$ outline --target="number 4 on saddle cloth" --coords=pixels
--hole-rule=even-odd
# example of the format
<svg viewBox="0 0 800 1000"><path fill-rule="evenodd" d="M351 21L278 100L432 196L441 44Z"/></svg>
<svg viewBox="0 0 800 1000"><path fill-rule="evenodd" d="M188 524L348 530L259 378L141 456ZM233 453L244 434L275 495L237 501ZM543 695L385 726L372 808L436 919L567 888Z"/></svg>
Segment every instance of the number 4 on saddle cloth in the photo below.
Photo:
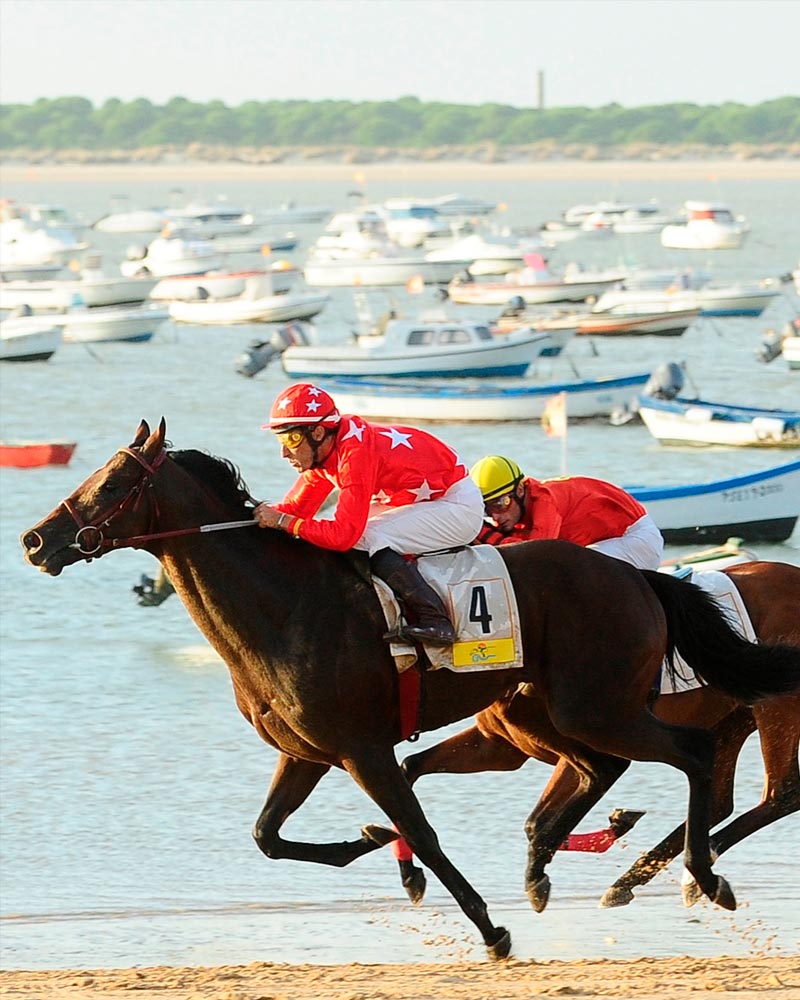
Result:
<svg viewBox="0 0 800 1000"><path fill-rule="evenodd" d="M453 622L458 638L452 647L423 645L432 669L444 668L459 672L522 668L522 644L517 604L505 563L497 549L488 545L479 545L451 551L418 557L417 566L424 578L441 597ZM394 630L400 622L400 609L392 591L380 578L373 577L373 583L381 601L389 630ZM417 662L419 652L413 645L393 642L389 645L399 672L403 672Z"/></svg>

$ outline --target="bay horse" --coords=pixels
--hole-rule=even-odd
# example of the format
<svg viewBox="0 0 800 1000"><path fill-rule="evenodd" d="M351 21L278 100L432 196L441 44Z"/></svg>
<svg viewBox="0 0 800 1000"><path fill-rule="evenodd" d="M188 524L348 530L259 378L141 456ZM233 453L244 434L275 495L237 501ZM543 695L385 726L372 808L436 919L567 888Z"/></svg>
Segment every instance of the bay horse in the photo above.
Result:
<svg viewBox="0 0 800 1000"><path fill-rule="evenodd" d="M713 834L710 842L715 858L753 833L800 810L800 767L797 759L800 742L800 694L789 693L759 701L751 706L743 705L713 687L706 686L657 697L651 709L658 718L670 724L710 728L716 744L710 817L712 828L733 814L735 767L746 738L758 730L765 770L765 782L760 802ZM543 709L528 689L493 704L478 715L473 726L430 748L405 758L401 765L410 783L427 774L517 770L532 757L556 768L528 822L539 832L547 815L562 809L580 786L580 776L568 761L548 746L543 733L531 738ZM800 648L800 567L778 562L753 561L722 570L733 580L746 607L759 643L788 643ZM634 898L633 889L650 881L682 851L686 832L682 823L655 847L645 853L604 893L601 906L624 906ZM425 872L413 864L409 851L399 851L401 879L412 902L419 903L425 892ZM539 893L533 903L538 911L546 906L549 884L542 871L547 848L540 833ZM693 881L685 879L682 887L685 904L692 905L700 895ZM551 858L559 845L550 843Z"/></svg>
<svg viewBox="0 0 800 1000"><path fill-rule="evenodd" d="M436 875L480 933L491 958L506 958L512 945L508 930L491 922L485 901L447 858L394 754L401 735L397 671L383 637L383 612L361 559L309 545L280 531L250 527L234 531L207 530L231 525L231 518L251 520L255 503L233 464L198 451L167 451L165 420L153 431L142 421L130 446L122 448L21 539L27 561L49 575L122 547L141 547L159 559L193 619L229 668L236 704L260 736L280 752L270 788L252 835L265 856L343 866L397 838L398 832L371 824L356 839L331 843L290 842L279 834L284 821L300 807L332 765L344 769L387 816L424 865ZM523 668L459 675L444 669L425 675L424 730L435 730L509 698L522 680L540 692L554 747L559 737L582 748L574 761L605 790L633 759L661 760L686 773L689 785L685 862L705 895L725 908L736 906L730 886L713 871L708 838L713 741L707 730L669 726L647 712L647 695L656 669L673 645L705 680L744 702L800 687L800 655L792 647L752 645L733 632L717 605L697 588L665 577L658 583L624 563L570 543L555 541L511 545L502 553L516 589L522 626ZM583 809L566 805L556 825L568 833L594 801Z"/></svg>

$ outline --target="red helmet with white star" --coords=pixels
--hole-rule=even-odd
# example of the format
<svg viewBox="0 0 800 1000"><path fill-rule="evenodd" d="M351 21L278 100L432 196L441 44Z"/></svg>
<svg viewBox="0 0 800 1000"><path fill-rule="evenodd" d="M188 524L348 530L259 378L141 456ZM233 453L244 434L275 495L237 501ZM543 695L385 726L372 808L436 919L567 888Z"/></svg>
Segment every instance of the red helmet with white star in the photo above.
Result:
<svg viewBox="0 0 800 1000"><path fill-rule="evenodd" d="M332 397L324 390L310 383L299 383L290 386L279 394L272 405L269 422L262 428L283 432L293 429L314 426L318 424L329 427L337 426L341 418Z"/></svg>

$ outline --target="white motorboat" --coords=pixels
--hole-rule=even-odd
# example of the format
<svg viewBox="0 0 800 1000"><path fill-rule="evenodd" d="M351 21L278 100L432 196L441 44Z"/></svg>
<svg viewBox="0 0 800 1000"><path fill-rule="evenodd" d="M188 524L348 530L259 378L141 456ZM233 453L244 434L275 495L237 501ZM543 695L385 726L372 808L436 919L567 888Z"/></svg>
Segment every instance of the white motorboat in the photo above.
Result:
<svg viewBox="0 0 800 1000"><path fill-rule="evenodd" d="M405 248L420 248L429 241L444 238L452 239L453 233L451 223L440 215L438 211L430 202L403 198L390 198L374 209L382 217L390 240L398 246Z"/></svg>
<svg viewBox="0 0 800 1000"><path fill-rule="evenodd" d="M124 276L152 275L158 278L167 276L201 274L211 270L219 270L223 264L223 257L210 240L186 239L179 237L160 236L151 242L148 247L134 246L129 248L126 260L120 264L120 271Z"/></svg>
<svg viewBox="0 0 800 1000"><path fill-rule="evenodd" d="M448 380L446 384L431 385L428 380L410 381L406 379L330 378L324 381L324 387L333 394L341 410L358 413L370 420L428 422L508 422L540 420L549 401L557 394L565 393L569 421L580 421L608 417L619 408L628 406L648 379L648 372L620 377L574 380L567 382L527 383L506 386L479 381Z"/></svg>
<svg viewBox="0 0 800 1000"><path fill-rule="evenodd" d="M656 522L668 544L721 543L733 536L748 542L783 542L791 536L800 515L800 459L767 470L710 482L659 486L625 485L625 489L643 504Z"/></svg>
<svg viewBox="0 0 800 1000"><path fill-rule="evenodd" d="M641 203L599 202L591 211L578 213L574 221L585 231L593 231L607 229L616 234L625 235L647 234L660 232L665 226L677 220L676 216L664 214L656 201ZM581 209L589 209L593 206L580 206Z"/></svg>
<svg viewBox="0 0 800 1000"><path fill-rule="evenodd" d="M469 261L467 269L470 275L476 277L481 276L502 275L518 270L523 266L526 256L534 252L544 255L549 249L542 244L540 240L525 240L515 236L505 236L494 234L473 233L448 242L429 251L427 255L429 260L452 259Z"/></svg>
<svg viewBox="0 0 800 1000"><path fill-rule="evenodd" d="M383 254L390 242L385 220L375 209L362 209L335 213L311 247L311 256L324 260L332 260L341 256L362 258L374 254Z"/></svg>
<svg viewBox="0 0 800 1000"><path fill-rule="evenodd" d="M488 215L497 210L498 206L497 202L492 202L476 197L463 196L457 193L421 199L417 199L418 203L432 205L441 216L451 216L465 218Z"/></svg>
<svg viewBox="0 0 800 1000"><path fill-rule="evenodd" d="M226 298L202 297L192 301L175 300L169 304L169 315L172 320L179 322L204 325L223 325L247 323L272 323L298 319L310 319L322 311L329 300L329 294L292 289L275 293L268 273L246 279L244 289L240 295Z"/></svg>
<svg viewBox="0 0 800 1000"><path fill-rule="evenodd" d="M688 216L685 222L667 225L661 231L661 245L667 248L697 250L738 249L742 244L750 228L743 216L734 216L729 207L720 203L697 201L687 201L684 208Z"/></svg>
<svg viewBox="0 0 800 1000"><path fill-rule="evenodd" d="M243 208L229 205L223 200L211 203L192 202L182 208L167 209L164 214L171 232L178 235L211 239L216 237L244 235L251 232L256 226L256 221L252 213Z"/></svg>
<svg viewBox="0 0 800 1000"><path fill-rule="evenodd" d="M35 310L63 310L72 305L81 303L89 307L140 304L145 301L157 282L155 278L142 275L136 277L108 276L97 266L88 266L80 270L77 277L42 281L31 281L21 280L0 282L0 309L11 308L22 305L28 305Z"/></svg>
<svg viewBox="0 0 800 1000"><path fill-rule="evenodd" d="M291 200L279 206L258 211L254 213L257 225L287 225L318 224L326 222L333 216L335 209L327 206L301 205Z"/></svg>
<svg viewBox="0 0 800 1000"><path fill-rule="evenodd" d="M327 258L311 254L304 264L303 272L306 283L311 286L324 287L393 286L405 285L413 278L420 277L426 284L448 284L457 272L465 271L471 261L462 259L440 259L428 253L411 255L391 255L375 254L363 257L347 257Z"/></svg>
<svg viewBox="0 0 800 1000"><path fill-rule="evenodd" d="M638 399L637 409L643 421L654 438L664 445L721 446L800 449L800 411L796 411L740 406L693 398L641 394Z"/></svg>
<svg viewBox="0 0 800 1000"><path fill-rule="evenodd" d="M300 274L299 270L287 261L278 261L267 269L232 271L210 271L197 275L180 275L160 279L150 293L150 298L155 301L193 301L205 297L204 292L212 299L230 298L242 294L249 279L268 275L274 295L288 291L296 282Z"/></svg>
<svg viewBox="0 0 800 1000"><path fill-rule="evenodd" d="M780 282L771 279L756 282L741 282L728 285L705 284L696 289L679 287L642 289L618 288L608 290L599 297L593 308L594 312L642 310L647 309L655 311L681 308L686 309L699 309L701 316L758 316L781 292Z"/></svg>
<svg viewBox="0 0 800 1000"><path fill-rule="evenodd" d="M390 313L381 320L373 332L357 334L351 343L289 346L280 356L284 371L292 377L311 378L336 376L359 377L507 377L524 375L531 363L540 357L557 355L575 331L571 330L542 331L520 329L505 333L493 333L490 325L439 318L398 319Z"/></svg>
<svg viewBox="0 0 800 1000"><path fill-rule="evenodd" d="M71 215L65 207L58 205L38 203L25 206L25 215L34 226L54 230L58 232L72 232L76 238L83 233L87 226L85 222Z"/></svg>
<svg viewBox="0 0 800 1000"><path fill-rule="evenodd" d="M93 223L93 228L101 232L123 234L142 234L159 233L163 230L166 220L166 209L160 208L132 208L126 210L113 212L99 219Z"/></svg>
<svg viewBox="0 0 800 1000"><path fill-rule="evenodd" d="M150 340L156 331L168 317L168 309L156 306L148 305L130 308L122 307L76 308L52 317L52 322L62 329L65 342L145 342Z"/></svg>
<svg viewBox="0 0 800 1000"><path fill-rule="evenodd" d="M448 296L454 303L477 305L505 305L513 298L521 298L527 306L564 302L579 302L599 295L622 280L623 272L619 270L592 273L568 266L560 278L555 277L548 271L543 258L538 254L529 254L526 259L526 267L507 274L503 282L483 282L465 281L462 275L457 276L448 286Z"/></svg>
<svg viewBox="0 0 800 1000"><path fill-rule="evenodd" d="M21 278L31 274L36 275L40 268L60 269L70 258L80 254L87 248L87 244L77 240L74 233L69 230L61 230L35 223L25 216L24 209L12 203L2 204L2 215L0 219L0 272L4 278Z"/></svg>
<svg viewBox="0 0 800 1000"><path fill-rule="evenodd" d="M48 318L33 315L25 307L21 307L0 321L0 360L11 362L27 362L48 360L55 352L62 341L62 329Z"/></svg>

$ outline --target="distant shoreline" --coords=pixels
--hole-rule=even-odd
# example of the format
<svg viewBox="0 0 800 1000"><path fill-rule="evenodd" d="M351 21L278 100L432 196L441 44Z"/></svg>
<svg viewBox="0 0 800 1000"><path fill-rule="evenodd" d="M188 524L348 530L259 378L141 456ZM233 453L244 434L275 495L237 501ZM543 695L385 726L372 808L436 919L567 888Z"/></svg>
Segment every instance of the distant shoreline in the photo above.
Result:
<svg viewBox="0 0 800 1000"><path fill-rule="evenodd" d="M464 161L352 163L322 162L251 164L236 162L208 162L53 164L0 163L0 185L24 183L121 182L261 181L265 182L354 181L436 181L456 185L459 181L644 180L682 180L704 182L711 180L800 180L800 159L748 160L687 160L653 161L631 160L555 160L532 162L487 163Z"/></svg>

